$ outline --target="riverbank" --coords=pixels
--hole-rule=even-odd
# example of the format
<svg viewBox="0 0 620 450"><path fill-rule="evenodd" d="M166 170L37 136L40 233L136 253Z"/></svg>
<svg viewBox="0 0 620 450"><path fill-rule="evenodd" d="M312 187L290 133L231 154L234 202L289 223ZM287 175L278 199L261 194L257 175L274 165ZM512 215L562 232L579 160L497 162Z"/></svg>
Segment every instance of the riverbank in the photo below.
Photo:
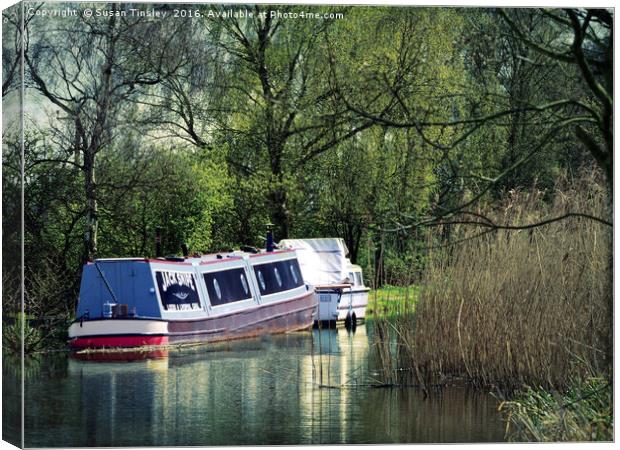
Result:
<svg viewBox="0 0 620 450"><path fill-rule="evenodd" d="M456 378L483 388L505 393L504 412L513 440L608 440L613 438L611 401L612 359L612 278L611 269L612 229L608 224L582 217L551 220L574 210L596 217L606 217L609 213L605 187L592 177L556 188L551 201L541 199L544 193L512 191L503 204L491 211L475 213L490 223L527 224L546 223L542 226L491 229L484 232L473 226L471 216L455 219L449 234L458 245L444 245L431 252L413 305L403 299L389 299L390 304L407 306L393 308L397 313L378 316L375 348L383 364L386 383L415 383L428 387L446 385ZM388 301L379 293L378 306Z"/></svg>
<svg viewBox="0 0 620 450"><path fill-rule="evenodd" d="M465 385L483 392L493 392L497 400L497 413L505 423L505 440L513 442L608 441L613 441L613 386L609 373L596 373L591 368L589 377L571 379L564 388L543 387L533 388L526 385L506 387L502 385L502 380L484 384L462 372L443 373L429 381L416 364L415 351L411 343L414 338L415 312L405 315L396 314L376 317L373 323L375 340L372 344L376 357L381 362L381 369L378 373L381 382L385 385L420 386L432 397L448 386ZM395 307L405 303L404 298L391 297L382 299Z"/></svg>

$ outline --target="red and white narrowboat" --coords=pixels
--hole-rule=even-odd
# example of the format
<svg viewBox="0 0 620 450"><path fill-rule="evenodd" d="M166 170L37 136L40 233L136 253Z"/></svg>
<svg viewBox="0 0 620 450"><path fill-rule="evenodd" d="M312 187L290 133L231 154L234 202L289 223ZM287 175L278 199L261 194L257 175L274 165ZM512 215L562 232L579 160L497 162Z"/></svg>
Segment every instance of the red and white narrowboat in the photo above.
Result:
<svg viewBox="0 0 620 450"><path fill-rule="evenodd" d="M98 259L84 266L76 317L69 329L70 345L75 348L129 347L217 341L304 329L311 326L315 318L317 302L313 289L304 283L295 250L248 253L239 251L198 257L145 259L137 258Z"/></svg>

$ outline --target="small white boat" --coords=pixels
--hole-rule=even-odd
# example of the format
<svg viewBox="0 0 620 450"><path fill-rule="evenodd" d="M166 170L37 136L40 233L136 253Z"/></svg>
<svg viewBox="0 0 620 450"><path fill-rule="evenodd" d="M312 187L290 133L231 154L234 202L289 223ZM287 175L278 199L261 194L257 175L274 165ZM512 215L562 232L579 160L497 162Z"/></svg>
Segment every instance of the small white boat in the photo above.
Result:
<svg viewBox="0 0 620 450"><path fill-rule="evenodd" d="M366 308L368 301L368 294L370 289L364 285L362 268L349 262L347 279L350 281L350 287L344 291L344 295L338 307L338 320L346 320L348 314L355 323L355 319L364 319Z"/></svg>
<svg viewBox="0 0 620 450"><path fill-rule="evenodd" d="M314 287L318 302L318 310L317 321L345 321L345 324L354 324L360 319L364 319L368 298L369 289L364 284L362 270L360 266L352 264L347 257L348 250L342 238L321 238L319 239L288 239L280 241L279 246L284 249L291 249L296 251L302 274L305 283Z"/></svg>

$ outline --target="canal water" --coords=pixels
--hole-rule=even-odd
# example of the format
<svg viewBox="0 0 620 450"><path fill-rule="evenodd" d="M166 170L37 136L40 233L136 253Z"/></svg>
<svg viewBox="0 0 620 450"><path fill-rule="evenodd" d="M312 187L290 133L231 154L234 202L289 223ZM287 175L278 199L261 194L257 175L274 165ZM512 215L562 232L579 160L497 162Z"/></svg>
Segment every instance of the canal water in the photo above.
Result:
<svg viewBox="0 0 620 450"><path fill-rule="evenodd" d="M418 387L386 388L370 387L380 378L372 346L372 324L367 322L351 333L343 328L309 331L164 351L152 355L126 354L126 360L111 360L115 355L102 355L103 360L81 360L64 353L42 357L27 362L25 388L25 443L27 447L116 446L195 446L258 444L322 444L500 442L504 440L504 425L497 410L497 400L490 395L467 387L446 387L427 396ZM19 415L19 402L11 401L19 384L5 357L4 376L5 427L10 427Z"/></svg>

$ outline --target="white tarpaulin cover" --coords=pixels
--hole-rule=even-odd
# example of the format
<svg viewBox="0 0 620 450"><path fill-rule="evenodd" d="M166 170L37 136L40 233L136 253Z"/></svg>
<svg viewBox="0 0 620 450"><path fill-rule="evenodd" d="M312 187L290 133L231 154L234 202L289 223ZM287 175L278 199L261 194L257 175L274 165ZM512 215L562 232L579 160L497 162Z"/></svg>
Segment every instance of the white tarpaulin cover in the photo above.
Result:
<svg viewBox="0 0 620 450"><path fill-rule="evenodd" d="M288 248L296 250L298 259L304 280L307 284L314 285L319 285L340 284L347 276L350 263L346 256L348 251L342 238L320 238L318 239L286 239L279 242L280 248Z"/></svg>

